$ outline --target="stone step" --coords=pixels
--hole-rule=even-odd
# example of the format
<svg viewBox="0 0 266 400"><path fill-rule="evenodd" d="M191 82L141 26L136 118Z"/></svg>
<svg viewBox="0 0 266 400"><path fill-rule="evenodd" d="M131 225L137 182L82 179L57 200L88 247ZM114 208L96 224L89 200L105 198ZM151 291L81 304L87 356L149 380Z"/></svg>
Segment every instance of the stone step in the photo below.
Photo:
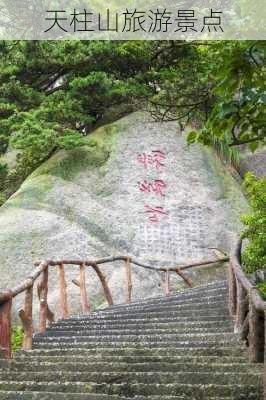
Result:
<svg viewBox="0 0 266 400"><path fill-rule="evenodd" d="M121 343L134 341L151 343L149 342L159 343L161 342L168 343L190 342L191 343L200 341L205 342L230 342L238 344L240 340L237 334L231 333L199 333L173 334L165 333L162 335L156 335L134 334L127 335L119 334L111 336L111 335L101 335L92 336L84 335L84 332L81 333L85 336L75 336L70 335L66 336L45 336L47 335L39 336L34 337L34 344L36 345L44 343L48 345L58 343L58 342L67 344L72 343L83 343L110 342Z"/></svg>
<svg viewBox="0 0 266 400"><path fill-rule="evenodd" d="M85 355L76 354L70 355L67 354L63 355L35 355L35 351L28 354L27 352L20 354L16 353L15 358L10 361L8 360L0 359L0 367L8 367L9 364L20 365L35 363L37 364L46 363L56 364L57 363L69 363L72 365L84 363L88 365L104 362L109 364L113 362L131 364L143 364L147 363L158 364L162 363L165 364L193 364L191 365L200 364L235 364L239 365L243 364L247 365L247 357L238 355L236 354L232 356L222 355L216 356L205 354L207 355L191 355L187 354L179 355L139 355L139 351L132 355L117 355L114 351L112 355L106 355L105 353L101 353L92 355L91 352L84 351ZM261 364L251 364L255 367Z"/></svg>
<svg viewBox="0 0 266 400"><path fill-rule="evenodd" d="M196 303L194 299L186 300L188 301L181 300L169 303L169 302L162 304L143 305L141 304L137 306L127 306L125 305L118 308L111 308L111 307L95 311L92 313L107 314L113 314L129 312L136 312L140 311L144 312L157 311L167 311L178 310L183 309L184 310L204 308L228 308L228 304L225 298L217 299L217 295L215 298L211 299L207 298L203 299L199 299Z"/></svg>
<svg viewBox="0 0 266 400"><path fill-rule="evenodd" d="M191 295L194 297L203 295L207 294L214 295L221 293L228 292L228 285L226 281L221 281L219 282L211 283L208 285L197 286L192 288L187 288L181 291L172 294L168 296L161 296L139 299L131 302L132 305L144 304L143 305L155 302L167 301L171 301L172 299L190 297ZM113 308L120 307L125 304L118 304L111 307Z"/></svg>
<svg viewBox="0 0 266 400"><path fill-rule="evenodd" d="M213 299L219 296L223 298L228 296L228 287L223 287L202 289L202 290L190 289L167 296L151 297L152 298L140 299L131 301L129 304L121 303L115 304L107 307L112 309L119 308L126 306L132 307L141 305L146 306L156 304L164 304L173 302L178 301L186 301L190 299L201 299L207 297Z"/></svg>
<svg viewBox="0 0 266 400"><path fill-rule="evenodd" d="M51 392L36 392L22 391L10 392L0 391L0 400L128 400L128 398L123 397L114 395L91 393L93 394L77 393ZM149 397L145 397L145 400L157 400L158 398ZM184 397L177 397L177 400L184 400ZM169 397L164 400L172 400L173 397Z"/></svg>
<svg viewBox="0 0 266 400"><path fill-rule="evenodd" d="M167 313L163 311L158 312L156 311L146 312L142 312L130 313L130 312L118 314L100 313L87 315L83 315L78 318L70 318L68 322L92 321L97 320L111 320L115 321L125 319L129 320L136 319L147 319L149 320L154 319L164 318L166 317L171 320L182 318L193 319L197 320L201 317L207 318L208 321L210 318L217 317L221 320L221 318L225 318L229 319L229 313L226 308L222 309L211 309L208 313L208 307L207 309L191 310L187 311L183 310L169 311Z"/></svg>
<svg viewBox="0 0 266 400"><path fill-rule="evenodd" d="M201 337L192 341L188 338L183 340L158 340L158 338L154 338L149 341L139 341L135 342L123 339L110 341L111 340L99 340L102 338L97 338L97 341L93 340L89 341L87 337L82 341L78 338L68 338L63 340L60 337L58 341L53 340L49 341L45 340L33 343L33 349L37 348L42 349L47 348L52 349L59 348L57 349L81 348L86 349L106 347L112 348L129 348L127 347L136 348L163 348L171 346L179 349L183 347L186 348L220 348L234 346L242 346L234 339L225 339L207 340Z"/></svg>
<svg viewBox="0 0 266 400"><path fill-rule="evenodd" d="M144 329L140 326L139 328L125 329L111 329L102 327L98 329L92 329L88 327L82 329L76 330L72 327L67 327L64 329L57 329L53 328L46 331L45 336L38 334L34 336L35 339L41 337L49 337L72 336L81 336L86 335L87 337L94 336L116 336L120 334L124 336L141 335L149 336L150 335L156 336L169 335L181 335L198 333L199 334L225 334L232 333L232 326L224 327L215 327L210 328L202 327L197 327L193 329L189 328L185 330L183 328L169 329L171 328L159 329Z"/></svg>
<svg viewBox="0 0 266 400"><path fill-rule="evenodd" d="M214 384L218 382L223 385L234 384L240 384L257 385L261 384L262 377L261 373L255 370L247 372L231 372L216 373L216 371L211 372L199 372L175 371L175 373L160 371L153 372L140 371L142 372L121 371L95 372L87 371L83 372L75 371L74 375L72 371L28 371L24 372L8 371L4 370L0 372L0 382L14 381L18 383L21 382L34 381L35 383L42 382L51 382L55 383L62 382L76 382L106 383L106 384L130 382L134 383L136 382L148 384L152 383L157 384L185 383L196 384Z"/></svg>
<svg viewBox="0 0 266 400"><path fill-rule="evenodd" d="M132 400L132 398L106 394L102 394L92 393L88 394L80 393L48 392L31 392L25 391L21 392L17 391L16 392L6 391L0 391L0 400ZM166 400L199 400L199 398L197 397L171 396L164 396L163 399ZM160 396L153 395L155 396L140 396L134 397L134 400L162 400L161 394ZM205 396L204 400L236 400L231 397L219 397L220 398L206 397Z"/></svg>
<svg viewBox="0 0 266 400"><path fill-rule="evenodd" d="M250 373L251 365L247 363L238 363L234 361L231 363L221 363L220 361L215 363L196 363L186 362L183 358L183 362L144 362L140 363L136 362L126 363L128 362L119 362L113 359L114 360L108 361L88 362L87 360L83 360L83 362L74 361L66 362L53 362L33 361L21 362L14 360L10 362L0 363L2 369L6 371L15 372L49 372L53 371L70 372L95 372L108 373L109 371L121 373L126 372L168 372L173 374L176 372L196 372L221 373L220 374L238 371L236 373ZM261 373L263 368L260 364L252 365L252 371Z"/></svg>
<svg viewBox="0 0 266 400"><path fill-rule="evenodd" d="M63 324L53 323L50 328L48 328L46 332L50 332L62 330L63 331L67 330L80 331L85 330L86 332L95 331L109 330L113 331L130 330L130 331L137 330L149 330L154 331L159 330L170 331L185 330L183 331L206 330L211 331L214 329L230 329L232 332L234 326L233 322L228 320L229 321L209 321L204 323L199 321L183 322L178 321L164 322L157 322L147 321L138 324L130 322L126 323L127 324L116 322L118 323L113 323L110 321L101 321L100 323L80 324L72 325L74 324Z"/></svg>
<svg viewBox="0 0 266 400"><path fill-rule="evenodd" d="M162 302L171 302L172 300L190 298L199 298L203 296L215 296L218 294L228 294L228 285L220 285L222 286L202 287L196 287L182 291L171 294L172 295L146 298L134 300L130 303L131 306L142 304L142 305L155 304ZM118 308L125 305L124 303L115 304L109 307L113 308Z"/></svg>
<svg viewBox="0 0 266 400"><path fill-rule="evenodd" d="M209 396L219 400L219 396L226 397L233 397L234 399L257 400L262 400L262 386L256 382L255 385L233 383L224 385L220 383L208 384L199 383L197 384L186 383L158 384L128 383L99 384L88 382L38 382L28 381L20 382L14 381L4 382L0 381L0 391L9 390L11 386L13 391L42 391L70 393L84 393L88 394L101 393L111 395L116 395L133 398L139 396L151 396L155 395L172 396L186 396L190 399L196 396L203 399ZM219 382L218 376L216 381Z"/></svg>
<svg viewBox="0 0 266 400"><path fill-rule="evenodd" d="M49 348L49 350L54 349L62 350L77 349L91 349L96 347L101 351L108 346L110 348L115 348L119 349L128 348L135 349L139 348L152 349L160 348L161 349L165 348L174 347L177 349L183 348L190 349L200 349L204 348L211 349L221 349L230 347L235 346L235 343L227 341L212 341L214 342L198 340L191 343L187 341L171 342L140 342L136 343L128 342L99 342L101 341L93 342L81 342L83 343L75 342L70 342L68 343L64 342L60 342L50 343L49 346L46 342L42 343L34 344L32 349L45 349Z"/></svg>
<svg viewBox="0 0 266 400"><path fill-rule="evenodd" d="M198 315L196 316L178 316L178 318L169 317L165 316L148 318L138 317L140 318L122 318L115 319L93 318L81 319L61 320L57 322L52 324L51 326L63 326L67 325L78 326L90 326L91 324L95 325L112 324L119 325L123 324L123 326L130 324L147 324L154 323L152 324L173 323L182 323L186 324L191 323L205 324L212 323L221 323L225 322L228 323L232 323L232 320L227 316Z"/></svg>
<svg viewBox="0 0 266 400"><path fill-rule="evenodd" d="M198 325L206 324L206 326L217 325L221 326L224 325L229 325L234 326L234 321L229 318L209 317L211 316L207 315L197 318L199 319L193 318L189 319L189 317L181 317L177 319L169 318L168 319L166 315L164 318L155 318L151 320L144 319L138 318L137 322L142 325L149 325L152 327L156 327L159 323L162 326L178 326L182 325L185 327L190 327ZM56 327L67 326L74 326L78 325L83 326L87 325L94 326L106 326L104 325L113 326L125 326L125 324L134 325L136 322L131 319L123 318L123 321L116 320L92 319L94 320L86 319L80 319L72 320L62 319L55 322L51 323L50 328Z"/></svg>
<svg viewBox="0 0 266 400"><path fill-rule="evenodd" d="M186 348L166 345L166 347L142 347L139 348L131 344L126 347L118 347L114 348L108 347L102 345L97 347L86 348L72 347L59 349L57 348L51 348L47 349L47 347L27 351L21 350L17 351L16 357L25 356L29 357L36 356L78 356L106 355L111 355L112 357L121 356L171 356L169 357L178 356L233 356L244 356L246 353L246 346L232 346L220 347L216 345L209 347L204 346L192 347L187 346Z"/></svg>
<svg viewBox="0 0 266 400"><path fill-rule="evenodd" d="M170 347L173 347L178 350L183 349L195 349L196 351L200 351L203 349L209 349L217 352L213 354L218 354L218 352L224 349L231 347L236 347L234 343L218 341L214 342L208 342L198 341L193 343L187 342L168 343L162 342L141 342L137 343L127 342L100 342L94 343L90 342L76 343L64 343L58 342L54 343L50 343L49 346L45 343L40 343L36 346L34 344L33 349L39 348L37 349L41 350L47 349L52 350L59 350L61 351L65 349L68 351L74 349L83 350L87 349L90 350L96 347L100 351L107 347L112 348L115 350L132 349L130 350L139 349L149 349L153 350L160 349L166 349ZM239 351L244 351L244 345L242 348L239 346Z"/></svg>
<svg viewBox="0 0 266 400"><path fill-rule="evenodd" d="M180 311L182 310L187 311L193 309L197 310L205 307L208 308L228 309L228 303L227 298L220 298L214 297L203 302L201 298L193 299L184 299L177 301L169 303L146 305L146 306L141 305L137 306L128 305L124 305L120 307L111 307L99 309L85 313L80 314L76 315L71 315L69 319L74 319L85 318L89 317L93 315L112 315L130 313L146 312L175 311Z"/></svg>
<svg viewBox="0 0 266 400"><path fill-rule="evenodd" d="M220 301L224 301L227 305L228 299L228 288L216 289L212 288L214 289L198 292L195 290L190 292L189 290L184 292L178 295L160 297L156 298L151 298L147 300L141 300L133 302L129 304L123 303L105 307L106 308L96 310L93 312L108 311L118 311L125 308L132 309L140 307L148 307L170 305L186 303L188 304L202 302L207 301L205 302ZM71 317L79 317L80 314L75 314Z"/></svg>
<svg viewBox="0 0 266 400"><path fill-rule="evenodd" d="M150 308L141 308L129 310L127 309L124 310L122 307L118 310L108 310L106 311L102 310L94 311L90 313L84 314L77 316L71 316L68 320L75 320L95 318L100 318L104 317L113 318L114 316L127 315L150 314L154 315L159 314L163 314L167 313L167 315L183 314L187 314L193 312L204 312L204 310L208 310L209 313L219 311L225 312L228 316L228 305L223 301L219 302L206 304L203 303L198 305L194 303L188 304L180 304L172 306L167 306L167 305L156 308L148 309Z"/></svg>
<svg viewBox="0 0 266 400"><path fill-rule="evenodd" d="M141 303L138 305L131 305L133 304L126 305L122 305L118 307L110 307L94 311L94 312L105 313L111 313L123 311L127 311L150 310L169 310L182 307L192 307L192 305L199 307L200 306L204 307L205 306L215 306L219 307L222 306L228 307L228 298L222 293L218 298L218 295L211 297L205 297L196 299L194 298L182 299L178 299L166 302L162 302L158 303L145 305Z"/></svg>

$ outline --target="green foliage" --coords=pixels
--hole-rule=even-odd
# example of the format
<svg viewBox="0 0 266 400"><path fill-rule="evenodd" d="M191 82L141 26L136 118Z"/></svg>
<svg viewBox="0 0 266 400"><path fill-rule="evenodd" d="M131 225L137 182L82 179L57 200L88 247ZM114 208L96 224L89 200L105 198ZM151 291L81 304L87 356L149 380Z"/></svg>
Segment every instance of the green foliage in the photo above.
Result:
<svg viewBox="0 0 266 400"><path fill-rule="evenodd" d="M252 173L248 173L245 178L245 187L249 197L252 210L252 214L243 216L241 221L245 224L246 228L242 234L242 238L248 239L248 243L243 253L242 259L246 273L251 273L257 270L266 270L266 177L257 180Z"/></svg>
<svg viewBox="0 0 266 400"><path fill-rule="evenodd" d="M252 151L266 143L265 124L265 105L266 101L265 90L265 41L234 41L206 42L202 41L196 46L191 45L183 46L179 41L179 55L176 51L177 63L158 70L153 70L150 74L150 85L154 84L154 92L148 100L152 114L158 119L165 120L177 120L183 125L190 123L198 128L188 134L188 145L197 142L205 145L214 147L220 156L236 165L239 161L239 152L236 146L247 144Z"/></svg>
<svg viewBox="0 0 266 400"><path fill-rule="evenodd" d="M226 136L230 136L230 141L232 145L238 145L244 143L249 143L250 149L254 151L260 144L265 143L265 106L266 102L264 80L265 82L264 46L264 42L230 42L220 50L219 58L223 57L223 63L217 72L218 84L214 87L213 92L217 97L217 100L206 125L209 132L222 140L226 139Z"/></svg>
<svg viewBox="0 0 266 400"><path fill-rule="evenodd" d="M259 290L260 294L264 301L266 301L266 281L261 281L263 282L259 282L257 285L257 289Z"/></svg>
<svg viewBox="0 0 266 400"><path fill-rule="evenodd" d="M6 182L8 173L8 168L6 164L4 164L0 163L0 205L4 203L6 201L7 197L6 192L5 194L4 190L6 186Z"/></svg>
<svg viewBox="0 0 266 400"><path fill-rule="evenodd" d="M9 148L14 147L22 151L15 171L9 171L2 194L7 197L18 188L23 179L55 151L62 148L67 150L84 144L84 136L90 134L93 129L103 123L110 114L115 118L126 112L146 107L157 120L177 120L183 125L191 122L198 127L188 138L190 144L196 141L216 148L218 152L233 162L237 162L238 155L231 145L248 142L253 151L264 141L263 125L265 120L264 59L264 42L233 41L223 42L145 41L76 41L0 41L0 154L4 154Z"/></svg>
<svg viewBox="0 0 266 400"><path fill-rule="evenodd" d="M222 140L210 132L208 132L206 128L202 128L200 132L192 131L188 133L187 137L187 141L188 145L190 145L196 142L200 143L204 145L210 146L214 148L219 156L233 165L237 167L239 165L240 157L239 151L235 148L229 145L230 141L230 137L226 134Z"/></svg>
<svg viewBox="0 0 266 400"><path fill-rule="evenodd" d="M11 339L12 347L12 351L14 352L21 348L23 340L23 334L24 336L23 329L21 326L15 326L13 327L12 328L12 335Z"/></svg>
<svg viewBox="0 0 266 400"><path fill-rule="evenodd" d="M189 145L195 142L196 140L197 142L198 137L198 133L195 131L190 131L188 135L187 136L187 142Z"/></svg>
<svg viewBox="0 0 266 400"><path fill-rule="evenodd" d="M137 94L145 92L142 83L141 73L148 69L151 57L156 48L153 43L138 42L70 41L59 42L51 41L28 41L8 42L2 41L0 48L0 154L4 154L8 148L20 149L15 170L0 172L0 205L16 190L27 176L53 153L59 149L71 149L86 144L85 136L89 134L95 125L101 123L110 108L114 114L121 104L125 108Z"/></svg>

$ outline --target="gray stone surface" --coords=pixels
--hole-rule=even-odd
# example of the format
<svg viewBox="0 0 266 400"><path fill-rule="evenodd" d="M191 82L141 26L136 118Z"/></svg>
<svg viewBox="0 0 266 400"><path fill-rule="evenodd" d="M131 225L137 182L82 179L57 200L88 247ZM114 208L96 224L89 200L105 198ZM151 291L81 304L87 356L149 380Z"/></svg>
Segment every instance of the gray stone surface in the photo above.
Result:
<svg viewBox="0 0 266 400"><path fill-rule="evenodd" d="M243 176L249 171L256 175L258 178L262 177L266 175L266 148L264 145L264 147L258 150L254 153L251 153L251 152L247 150L242 153L242 155L240 165L240 172L241 176Z"/></svg>
<svg viewBox="0 0 266 400"><path fill-rule="evenodd" d="M31 272L35 259L52 258L95 258L109 255L128 254L153 265L175 266L182 263L213 257L213 251L208 247L216 247L229 252L232 240L240 228L239 216L247 206L239 185L210 150L196 145L189 148L175 123L153 123L146 114L135 113L112 124L100 128L88 138L88 146L68 152L60 151L32 174L6 204L0 208L0 264L1 288L17 284ZM133 298L158 295L162 293L160 274L151 273L134 267L133 282ZM123 301L124 270L122 265L118 263L114 265L108 264L102 267L108 277L110 287L116 301ZM70 281L78 276L78 268L66 267L70 295L71 311L79 312L79 290ZM103 305L102 291L93 271L88 271L87 277L90 300L96 305ZM203 272L193 272L192 277L197 283L224 276L224 269L211 267ZM49 301L58 312L57 274L55 266L50 272ZM166 214L148 212L147 207L161 207ZM172 288L180 286L179 277L173 275ZM154 185L155 180L164 181L159 183L160 196ZM150 192L141 191L143 182ZM165 155L158 160L158 149ZM147 165L143 164L143 157L147 157ZM16 302L18 308L22 296Z"/></svg>

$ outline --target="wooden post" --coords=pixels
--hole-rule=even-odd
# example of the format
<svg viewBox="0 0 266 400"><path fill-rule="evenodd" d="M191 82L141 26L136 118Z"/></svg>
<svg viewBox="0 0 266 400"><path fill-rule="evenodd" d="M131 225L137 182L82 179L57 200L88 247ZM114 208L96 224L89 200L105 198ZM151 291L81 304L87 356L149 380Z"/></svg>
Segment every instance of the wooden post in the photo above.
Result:
<svg viewBox="0 0 266 400"><path fill-rule="evenodd" d="M50 324L55 321L55 317L53 312L50 309L48 303L47 304L46 317ZM37 283L37 290L39 301L41 297L41 284L39 283Z"/></svg>
<svg viewBox="0 0 266 400"><path fill-rule="evenodd" d="M102 284L103 289L105 297L109 305L113 305L113 301L110 290L109 288L105 277L97 265L98 264L91 264L92 268L94 269L100 280Z"/></svg>
<svg viewBox="0 0 266 400"><path fill-rule="evenodd" d="M132 272L131 267L130 260L128 257L125 262L126 276L126 303L131 303L132 289Z"/></svg>
<svg viewBox="0 0 266 400"><path fill-rule="evenodd" d="M193 287L193 283L191 279L187 276L185 275L181 269L176 269L176 274L180 276L189 287Z"/></svg>
<svg viewBox="0 0 266 400"><path fill-rule="evenodd" d="M33 326L32 317L33 292L33 284L30 288L26 289L25 296L24 310L20 310L19 313L23 326L24 334L23 340L23 344L22 346L24 350L28 350L32 349Z"/></svg>
<svg viewBox="0 0 266 400"><path fill-rule="evenodd" d="M248 340L249 326L249 312L248 312L244 321L242 327L240 334L240 336L241 340L246 341L247 345L248 344Z"/></svg>
<svg viewBox="0 0 266 400"><path fill-rule="evenodd" d="M235 316L236 312L236 280L231 263L230 261L228 270L229 278L229 311L231 316Z"/></svg>
<svg viewBox="0 0 266 400"><path fill-rule="evenodd" d="M40 305L39 326L39 333L44 334L46 330L47 309L47 305L48 285L48 265L43 271L41 275L41 280L39 288L40 288Z"/></svg>
<svg viewBox="0 0 266 400"><path fill-rule="evenodd" d="M7 291L5 292L9 295L7 296L10 298L0 305L0 353L3 352L4 357L8 359L12 357L11 336L11 316L12 300L12 296L11 292L7 293ZM1 353L0 356L1 358Z"/></svg>
<svg viewBox="0 0 266 400"><path fill-rule="evenodd" d="M244 327L244 323L248 309L247 293L245 291L241 283L236 279L237 295L236 316L235 325L234 329L235 333L241 333Z"/></svg>
<svg viewBox="0 0 266 400"><path fill-rule="evenodd" d="M165 279L166 275L166 271L163 271L161 277L161 281L162 281L161 285L164 291L165 294L166 281L166 277Z"/></svg>
<svg viewBox="0 0 266 400"><path fill-rule="evenodd" d="M67 286L65 278L65 272L63 263L58 265L59 281L59 298L61 310L61 313L62 319L65 319L69 317L68 303L67 300L67 289L66 291Z"/></svg>
<svg viewBox="0 0 266 400"><path fill-rule="evenodd" d="M81 299L82 311L85 313L90 311L90 305L89 305L87 293L86 288L86 268L85 264L82 263L80 266L80 287Z"/></svg>
<svg viewBox="0 0 266 400"><path fill-rule="evenodd" d="M250 362L262 362L264 357L264 331L262 334L262 321L259 314L254 305L252 299L252 293L253 287L250 291L249 308L249 338L248 336L249 342L249 358Z"/></svg>
<svg viewBox="0 0 266 400"><path fill-rule="evenodd" d="M165 295L168 296L169 296L171 292L170 285L170 271L167 269L165 272Z"/></svg>

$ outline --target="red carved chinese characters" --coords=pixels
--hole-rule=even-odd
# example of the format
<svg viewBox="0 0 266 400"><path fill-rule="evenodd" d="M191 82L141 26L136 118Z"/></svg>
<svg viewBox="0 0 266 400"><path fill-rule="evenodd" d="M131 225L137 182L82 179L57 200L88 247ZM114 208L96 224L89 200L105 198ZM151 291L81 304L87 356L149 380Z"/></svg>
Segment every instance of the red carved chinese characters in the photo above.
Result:
<svg viewBox="0 0 266 400"><path fill-rule="evenodd" d="M161 216L167 216L168 214L164 209L164 208L160 206L154 207L148 206L150 205L145 205L145 214L146 212L149 216L149 221L152 223L158 223L160 219Z"/></svg>
<svg viewBox="0 0 266 400"><path fill-rule="evenodd" d="M139 153L137 156L137 161L144 166L145 170L151 168L156 169L159 174L165 166L164 162L166 158L166 156L164 152L160 150L154 150L148 153ZM138 182L138 186L140 191L147 194L155 194L158 198L163 198L166 196L165 191L168 185L161 179L157 179L149 181L145 179L145 180ZM145 214L147 214L149 222L153 224L160 222L161 219L168 216L168 212L161 206L152 206L145 204Z"/></svg>
<svg viewBox="0 0 266 400"><path fill-rule="evenodd" d="M165 192L164 194L163 189L165 189L167 185L166 184L163 180L155 180L151 182L149 182L146 180L142 182L138 182L139 188L141 192L148 193L153 193L160 197L165 197Z"/></svg>
<svg viewBox="0 0 266 400"><path fill-rule="evenodd" d="M165 161L165 153L160 150L155 150L148 154L146 153L138 154L137 158L138 162L144 165L145 169L148 169L149 166L154 167L158 170L165 166L162 162L164 159Z"/></svg>

